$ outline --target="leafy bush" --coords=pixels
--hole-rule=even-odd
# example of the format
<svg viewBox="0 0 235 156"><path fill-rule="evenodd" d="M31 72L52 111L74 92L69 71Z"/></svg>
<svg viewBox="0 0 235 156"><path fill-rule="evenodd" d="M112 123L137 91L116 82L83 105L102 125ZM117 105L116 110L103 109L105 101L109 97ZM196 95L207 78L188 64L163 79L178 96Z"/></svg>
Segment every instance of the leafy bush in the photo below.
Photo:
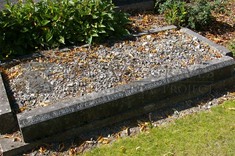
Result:
<svg viewBox="0 0 235 156"><path fill-rule="evenodd" d="M207 1L203 0L195 0L195 2L191 3L188 7L189 12L188 17L188 26L191 28L195 29L199 29L203 27L204 26L208 25L212 22L213 18L211 11L212 11L214 7L213 4Z"/></svg>
<svg viewBox="0 0 235 156"><path fill-rule="evenodd" d="M125 28L129 21L127 15L121 12L116 12L115 7L111 0L42 0L37 3L32 0L28 0L19 2L13 5L9 3L6 5L6 9L0 11L0 56L3 58L12 55L22 55L39 49L54 48L62 45L75 44L83 42L90 44L93 40L101 40L106 37L115 36L121 36L126 34L129 32Z"/></svg>
<svg viewBox="0 0 235 156"><path fill-rule="evenodd" d="M224 0L215 0L214 3L214 7L213 11L217 13L226 14L227 14L226 5L228 5L228 1Z"/></svg>
<svg viewBox="0 0 235 156"><path fill-rule="evenodd" d="M183 26L186 21L187 16L186 3L182 1L178 0L167 0L166 2L160 5L160 9L159 11L160 13L164 13L166 21L171 24L173 24L177 26Z"/></svg>
<svg viewBox="0 0 235 156"><path fill-rule="evenodd" d="M212 12L214 10L220 6L221 4L222 6L221 0L215 0L214 2L201 0L189 0L191 1L185 0L167 0L162 4L161 4L159 8L159 12L165 15L166 20L169 24L173 24L179 26L184 26L189 27L195 29L200 29L204 26L209 25L213 19Z"/></svg>
<svg viewBox="0 0 235 156"><path fill-rule="evenodd" d="M167 0L154 0L154 9L155 13L160 13L160 6Z"/></svg>

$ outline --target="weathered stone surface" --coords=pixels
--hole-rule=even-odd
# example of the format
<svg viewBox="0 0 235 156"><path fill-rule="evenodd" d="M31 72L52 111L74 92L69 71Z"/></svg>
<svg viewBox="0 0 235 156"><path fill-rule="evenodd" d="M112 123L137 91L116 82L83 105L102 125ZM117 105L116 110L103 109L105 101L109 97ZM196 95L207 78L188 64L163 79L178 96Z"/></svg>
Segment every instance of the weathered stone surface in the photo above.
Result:
<svg viewBox="0 0 235 156"><path fill-rule="evenodd" d="M231 51L224 47L215 43L208 39L195 32L194 32L191 30L187 28L183 28L179 31L184 32L192 36L197 38L210 46L215 49L219 51L223 54L227 56L231 56L232 58L233 54Z"/></svg>
<svg viewBox="0 0 235 156"><path fill-rule="evenodd" d="M16 118L11 109L11 108L6 92L4 84L2 79L1 72L0 74L0 133L2 134L10 132L14 130L17 126L17 122Z"/></svg>
<svg viewBox="0 0 235 156"><path fill-rule="evenodd" d="M121 86L103 91L99 93L92 93L86 96L78 98L73 98L68 100L60 101L50 106L33 110L29 112L25 112L17 115L20 128L25 141L29 142L46 137L49 137L55 134L61 133L77 127L82 127L90 123L112 117L113 116L117 116L110 122L116 122L125 118L138 115L145 112L143 108L148 108L149 103L156 103L155 105L150 107L157 109L171 104L177 101L184 100L189 97L194 97L200 94L204 94L211 90L210 85L224 79L232 76L234 69L234 60L230 57L226 56L216 60L212 60L207 64L203 64L192 66L187 69L183 69L179 71L169 71L165 77L155 77L134 82L128 85ZM161 102L167 100L167 102ZM127 114L126 116L122 113Z"/></svg>

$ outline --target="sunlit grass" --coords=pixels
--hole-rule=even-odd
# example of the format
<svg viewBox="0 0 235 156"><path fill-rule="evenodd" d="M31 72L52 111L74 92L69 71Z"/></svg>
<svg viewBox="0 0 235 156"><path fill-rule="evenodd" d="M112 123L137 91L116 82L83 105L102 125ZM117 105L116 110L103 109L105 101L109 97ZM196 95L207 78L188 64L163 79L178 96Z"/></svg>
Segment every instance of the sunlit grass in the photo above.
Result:
<svg viewBox="0 0 235 156"><path fill-rule="evenodd" d="M121 139L110 145L105 145L100 148L97 148L85 154L86 155L102 155L100 156L111 155L115 156L124 155L129 155L134 156L138 155L145 156L172 155L187 155L191 156L196 155L202 155L231 156L235 154L235 101L228 101L223 104L219 106L212 108L212 110L195 114L189 115L163 127L153 128L148 133L146 132L131 138Z"/></svg>

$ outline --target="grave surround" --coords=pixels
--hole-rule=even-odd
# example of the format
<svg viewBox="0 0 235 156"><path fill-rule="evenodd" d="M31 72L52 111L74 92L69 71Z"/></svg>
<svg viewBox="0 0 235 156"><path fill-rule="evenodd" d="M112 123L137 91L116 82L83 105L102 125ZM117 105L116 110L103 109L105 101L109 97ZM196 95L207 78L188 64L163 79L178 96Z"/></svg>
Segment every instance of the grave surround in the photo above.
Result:
<svg viewBox="0 0 235 156"><path fill-rule="evenodd" d="M235 83L235 77L234 70L235 62L230 51L222 46L218 45L196 33L186 28L182 28L181 31L199 39L213 48L220 51L224 56L217 60L208 61L208 63L189 67L187 70L172 71L167 77L155 77L133 82L129 84L109 89L99 93L94 93L78 98L73 98L69 100L59 101L53 105L18 114L14 114L10 109L10 105L1 76L0 79L0 109L2 113L6 106L8 110L4 113L0 114L0 133L3 134L10 131L12 125L16 126L16 122L18 122L20 130L23 136L24 142L14 142L6 138L0 139L0 155L1 151L5 155L15 155L31 149L36 146L46 142L55 141L59 141L69 137L74 137L80 133L82 133L106 126L121 121L165 107L171 106L178 102L200 96L211 91L213 89L229 86ZM173 26L168 26L137 35L138 36L176 28ZM6 128L1 128L5 126L9 126ZM11 125L10 122L15 123Z"/></svg>

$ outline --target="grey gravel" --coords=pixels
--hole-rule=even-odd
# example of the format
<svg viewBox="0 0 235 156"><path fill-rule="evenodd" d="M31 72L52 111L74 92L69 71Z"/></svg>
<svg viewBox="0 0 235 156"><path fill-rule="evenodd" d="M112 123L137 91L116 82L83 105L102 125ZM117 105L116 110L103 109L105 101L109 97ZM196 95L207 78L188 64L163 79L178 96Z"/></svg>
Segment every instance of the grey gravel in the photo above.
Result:
<svg viewBox="0 0 235 156"><path fill-rule="evenodd" d="M72 49L67 48L56 51L52 50L42 52L43 57L24 62L6 69L8 75L10 90L14 93L15 104L18 105L21 111L27 111L37 107L43 107L54 103L53 102L61 99L84 95L93 92L98 92L113 87L152 76L160 76L164 74L169 70L185 68L191 65L207 63L207 61L220 58L222 56L219 52L209 48L209 46L202 43L196 38L192 38L186 34L173 30L136 37L132 40L128 40L89 47L79 47Z"/></svg>

